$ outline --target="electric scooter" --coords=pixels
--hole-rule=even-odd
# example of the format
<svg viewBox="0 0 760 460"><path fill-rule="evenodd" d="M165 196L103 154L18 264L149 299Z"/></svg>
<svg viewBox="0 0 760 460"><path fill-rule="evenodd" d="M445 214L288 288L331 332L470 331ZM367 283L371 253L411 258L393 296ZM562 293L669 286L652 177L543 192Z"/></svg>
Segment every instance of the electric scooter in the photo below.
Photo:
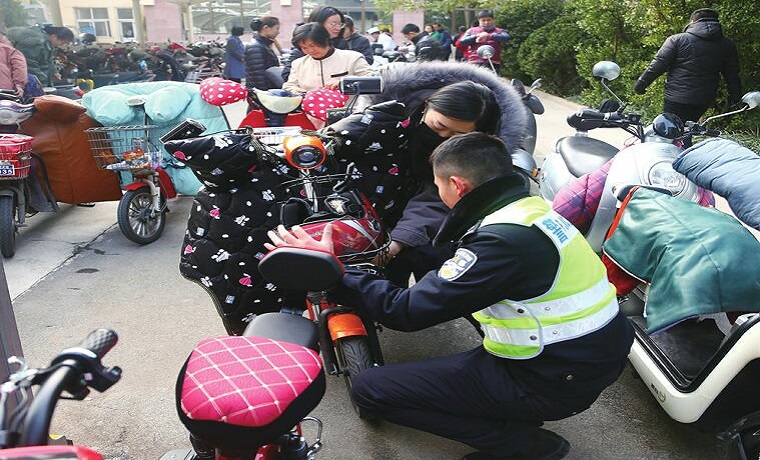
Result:
<svg viewBox="0 0 760 460"><path fill-rule="evenodd" d="M712 196L672 168L672 162L683 150L684 142L697 135L718 136L720 132L708 127L716 119L744 112L756 106L755 99L760 97L760 93L750 92L743 97L741 109L711 117L701 123L689 121L685 123L672 114L660 114L646 127L642 122L639 114L624 112L625 104L606 84L620 75L620 68L615 62L601 61L594 66L592 73L616 100L604 104L602 110L585 109L570 115L567 122L577 130L575 135L558 139L555 144L555 151L546 158L539 176L539 190L542 197L553 204L554 209L578 227L595 250L599 252L617 211L618 203L612 189L627 184L649 185L667 189L675 197L707 205L712 204ZM590 182L603 182L603 188L593 193L595 206L581 213L577 209L580 195L586 191L565 187L584 175L595 175ZM599 140L588 137L587 131L598 128L620 128L631 134L631 141L621 149ZM562 200L555 200L560 193Z"/></svg>

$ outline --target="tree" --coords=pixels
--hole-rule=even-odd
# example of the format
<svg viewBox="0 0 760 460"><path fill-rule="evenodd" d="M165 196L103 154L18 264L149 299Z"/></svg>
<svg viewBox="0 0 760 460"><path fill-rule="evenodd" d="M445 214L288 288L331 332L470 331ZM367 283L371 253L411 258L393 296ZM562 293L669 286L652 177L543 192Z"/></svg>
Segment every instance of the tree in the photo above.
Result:
<svg viewBox="0 0 760 460"><path fill-rule="evenodd" d="M7 27L20 26L26 25L27 15L21 3L16 0L0 0L0 31L4 31Z"/></svg>

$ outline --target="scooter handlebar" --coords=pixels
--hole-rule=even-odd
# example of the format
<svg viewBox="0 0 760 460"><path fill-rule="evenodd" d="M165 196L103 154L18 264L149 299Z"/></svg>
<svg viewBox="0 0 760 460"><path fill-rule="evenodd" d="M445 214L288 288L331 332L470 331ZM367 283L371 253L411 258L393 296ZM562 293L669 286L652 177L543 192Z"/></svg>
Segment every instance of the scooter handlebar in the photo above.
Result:
<svg viewBox="0 0 760 460"><path fill-rule="evenodd" d="M606 121L610 122L621 121L627 121L627 117L624 115L617 112L600 112L595 110L587 109L583 109L585 110L580 110L574 115L583 120Z"/></svg>

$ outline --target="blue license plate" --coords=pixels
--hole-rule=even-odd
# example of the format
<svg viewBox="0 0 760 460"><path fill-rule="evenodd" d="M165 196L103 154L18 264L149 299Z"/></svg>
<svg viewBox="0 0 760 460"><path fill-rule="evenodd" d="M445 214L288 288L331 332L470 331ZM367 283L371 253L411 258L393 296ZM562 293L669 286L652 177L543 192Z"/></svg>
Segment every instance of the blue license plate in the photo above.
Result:
<svg viewBox="0 0 760 460"><path fill-rule="evenodd" d="M14 176L15 174L15 167L12 165L0 165L0 176Z"/></svg>

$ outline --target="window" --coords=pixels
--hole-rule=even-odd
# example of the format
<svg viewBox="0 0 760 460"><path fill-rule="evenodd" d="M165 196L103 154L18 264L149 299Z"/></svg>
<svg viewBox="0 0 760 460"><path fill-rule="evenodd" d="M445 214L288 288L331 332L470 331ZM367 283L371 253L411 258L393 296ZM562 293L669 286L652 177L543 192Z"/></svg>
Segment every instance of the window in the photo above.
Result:
<svg viewBox="0 0 760 460"><path fill-rule="evenodd" d="M77 20L77 26L80 32L85 33L92 33L100 37L111 37L107 8L75 8L75 12Z"/></svg>
<svg viewBox="0 0 760 460"><path fill-rule="evenodd" d="M121 41L126 42L130 42L135 40L135 29L133 15L133 10L130 8L117 8L117 16L119 24L119 29Z"/></svg>

